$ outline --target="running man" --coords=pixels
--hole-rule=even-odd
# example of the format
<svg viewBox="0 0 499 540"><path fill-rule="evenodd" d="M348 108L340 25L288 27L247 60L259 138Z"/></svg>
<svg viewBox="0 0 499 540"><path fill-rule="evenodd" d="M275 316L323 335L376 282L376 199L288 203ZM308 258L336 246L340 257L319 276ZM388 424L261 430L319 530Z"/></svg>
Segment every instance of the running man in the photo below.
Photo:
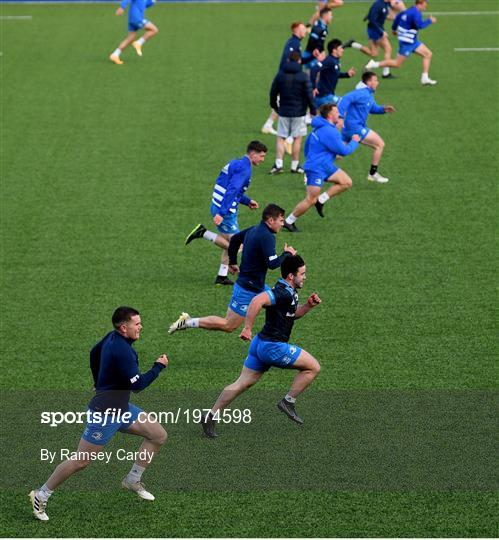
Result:
<svg viewBox="0 0 499 540"><path fill-rule="evenodd" d="M320 10L318 20L313 25L309 37L306 48L302 55L302 64L306 69L310 70L317 65L317 63L324 59L324 46L328 31L328 28L333 18L332 10L328 7L325 7Z"/></svg>
<svg viewBox="0 0 499 540"><path fill-rule="evenodd" d="M342 139L339 129L342 125L337 106L332 103L326 103L319 108L319 115L313 119L312 124L313 131L309 135L305 144L305 152L306 160L304 164L307 186L307 194L305 199L300 202L286 219L284 226L289 232L298 232L295 222L302 215L315 205L320 216L324 217L323 206L329 199L338 195L352 186L352 179L341 169L337 168L334 163L338 155L345 156L354 152L359 145L360 136L354 134L347 145ZM333 184L328 190L321 194L321 188L325 182Z"/></svg>
<svg viewBox="0 0 499 540"><path fill-rule="evenodd" d="M421 84L425 86L432 86L437 84L437 81L430 79L429 72L432 55L432 51L424 44L418 40L418 31L436 23L436 18L432 16L427 19L423 20L422 13L426 9L428 4L427 0L416 0L416 4L407 10L397 14L394 20L392 27L393 33L397 35L399 43L399 50L396 59L390 59L379 62L371 59L364 68L371 69L390 67L399 68L413 52L422 57L422 67Z"/></svg>
<svg viewBox="0 0 499 540"><path fill-rule="evenodd" d="M139 371L138 355L131 345L139 339L142 326L139 312L133 308L123 306L116 309L112 317L113 330L94 346L90 352L90 365L94 381L95 393L88 406L88 421L78 445L76 459L69 459L59 464L46 482L39 489L31 491L30 496L35 517L42 521L48 521L46 510L47 501L55 489L72 475L88 466L92 455L99 453L118 431L144 438L139 450L149 457L145 460L136 460L127 476L122 481L122 488L135 492L142 499L152 501L156 498L147 491L141 481L142 474L149 465L154 455L166 441L167 433L159 423L149 420L141 409L129 402L131 391L139 392L148 387L168 364L168 358L164 353L155 361L151 369L143 374ZM106 418L106 413L115 410L121 419Z"/></svg>
<svg viewBox="0 0 499 540"><path fill-rule="evenodd" d="M213 217L213 223L217 226L218 234L208 230L203 224L198 224L187 237L185 242L186 246L195 239L203 238L222 248L221 262L217 276L214 283L222 285L233 285L233 281L228 278L228 247L231 236L239 231L238 219L238 211L239 203L248 206L251 211L259 207L257 201L251 199L245 194L251 181L252 166L258 166L264 161L267 150L267 146L258 141L252 141L248 144L245 156L232 160L223 167L216 181L212 195L212 199L210 211Z"/></svg>
<svg viewBox="0 0 499 540"><path fill-rule="evenodd" d="M288 343L295 319L299 319L322 302L316 292L310 295L305 304L299 305L297 291L302 288L306 277L306 264L299 255L285 257L281 265L281 278L271 290L261 293L252 300L245 319L245 325L240 335L242 340L252 341L239 378L224 389L211 409L201 422L204 434L210 438L216 438L215 423L221 411L258 381L272 366L284 369L295 369L299 371L285 397L277 403L277 407L293 421L300 425L304 422L298 415L295 408L296 399L313 381L320 372L319 362L308 352L295 345ZM262 308L266 308L264 328L252 340L252 332L255 319Z"/></svg>
<svg viewBox="0 0 499 540"><path fill-rule="evenodd" d="M145 18L145 10L155 4L155 0L123 0L115 13L118 16L122 16L128 4L131 4L128 13L128 33L124 40L118 46L118 47L109 57L111 61L118 65L122 65L121 53L128 45L132 44L138 56L142 57L142 47L146 41L155 36L159 31L155 24ZM135 40L137 33L141 28L145 30L143 36L137 40Z"/></svg>
<svg viewBox="0 0 499 540"><path fill-rule="evenodd" d="M285 257L297 254L292 247L285 244L283 252L279 257L276 253L276 241L275 236L282 228L284 221L285 210L274 204L269 204L264 208L261 221L259 225L246 229L232 236L228 249L230 269L232 273L239 273L227 311L225 318L214 315L200 318L191 318L188 313L184 313L169 327L169 334L190 328L201 328L209 330L217 330L230 333L241 326L250 303L254 297L268 288L265 284L267 269L277 269ZM241 267L237 267L237 256L239 249L243 243Z"/></svg>
<svg viewBox="0 0 499 540"><path fill-rule="evenodd" d="M310 27L313 26L315 22L319 19L321 10L326 7L333 9L340 7L342 7L344 3L343 0L330 0L328 1L318 1L317 3L316 10L310 19L308 24Z"/></svg>
<svg viewBox="0 0 499 540"><path fill-rule="evenodd" d="M344 127L342 132L343 138L346 142L350 141L354 135L359 135L361 143L372 148L373 153L370 170L367 179L374 182L381 183L386 183L390 180L383 176L378 172L378 168L383 152L385 144L379 134L367 127L367 121L369 114L382 114L395 112L395 108L390 105L379 105L375 102L374 94L379 84L376 74L370 71L363 73L361 82L357 85L356 89L346 94L339 103L339 109L340 115L344 120Z"/></svg>

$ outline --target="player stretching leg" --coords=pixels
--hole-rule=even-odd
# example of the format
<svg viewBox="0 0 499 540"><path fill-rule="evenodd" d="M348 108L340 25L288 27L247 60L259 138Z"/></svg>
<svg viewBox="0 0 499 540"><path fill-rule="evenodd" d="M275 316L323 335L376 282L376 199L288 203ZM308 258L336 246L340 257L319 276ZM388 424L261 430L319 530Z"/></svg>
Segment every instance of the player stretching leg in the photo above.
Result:
<svg viewBox="0 0 499 540"><path fill-rule="evenodd" d="M90 353L90 363L96 393L89 403L87 414L88 421L79 443L75 459L69 459L59 464L46 482L39 489L31 491L29 495L35 517L42 521L48 521L46 510L47 501L55 489L72 475L88 466L93 456L100 452L117 431L143 437L143 441L139 450L148 458L136 460L127 476L122 481L122 488L135 492L142 499L152 501L155 497L146 490L141 481L142 474L166 440L168 434L159 423L147 419L140 408L129 402L130 392L139 392L149 386L168 364L168 357L164 354L155 361L152 368L144 374L139 371L138 356L131 345L139 339L142 326L139 311L129 307L118 307L111 318L115 330L109 333L93 347ZM110 411L116 411L120 418L106 416Z"/></svg>
<svg viewBox="0 0 499 540"><path fill-rule="evenodd" d="M295 410L295 403L298 396L310 385L320 372L319 362L309 353L297 346L288 343L295 319L300 318L322 302L316 293L308 297L306 304L299 305L297 290L301 289L306 278L306 268L303 259L298 255L286 257L281 265L281 278L271 290L261 293L252 300L245 319L245 325L240 337L246 341L251 341L250 348L239 378L224 389L211 409L201 422L204 434L210 438L218 437L215 431L215 422L221 411L258 381L272 366L284 369L297 369L299 372L294 379L290 389L283 399L277 403L277 407L293 421L300 425L304 423ZM252 340L252 331L255 318L265 306L265 326Z"/></svg>

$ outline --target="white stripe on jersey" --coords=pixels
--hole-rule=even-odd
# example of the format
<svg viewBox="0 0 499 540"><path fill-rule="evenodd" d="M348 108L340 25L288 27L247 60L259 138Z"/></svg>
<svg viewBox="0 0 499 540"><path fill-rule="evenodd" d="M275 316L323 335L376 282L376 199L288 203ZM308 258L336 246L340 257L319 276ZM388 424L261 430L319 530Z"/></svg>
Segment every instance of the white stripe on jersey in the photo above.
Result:
<svg viewBox="0 0 499 540"><path fill-rule="evenodd" d="M216 200L212 199L212 204L213 204L219 208L221 208L221 204L219 204Z"/></svg>
<svg viewBox="0 0 499 540"><path fill-rule="evenodd" d="M215 190L223 194L225 194L227 189L217 184L215 184L214 189Z"/></svg>
<svg viewBox="0 0 499 540"><path fill-rule="evenodd" d="M213 199L215 199L219 201L223 201L223 196L215 192L214 191L212 195Z"/></svg>

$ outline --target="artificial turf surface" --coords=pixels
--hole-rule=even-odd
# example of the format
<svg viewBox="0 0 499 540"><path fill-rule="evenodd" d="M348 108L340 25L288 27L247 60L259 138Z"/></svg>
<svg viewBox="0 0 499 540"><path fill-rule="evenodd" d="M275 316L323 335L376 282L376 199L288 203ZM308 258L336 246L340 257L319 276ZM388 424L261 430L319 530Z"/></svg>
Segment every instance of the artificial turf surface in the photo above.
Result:
<svg viewBox="0 0 499 540"><path fill-rule="evenodd" d="M323 372L299 404L307 422L301 432L276 412L274 403L287 389L292 374L273 369L241 402L255 417L250 426L223 425L219 441L201 440L196 426L183 422L167 427L171 438L144 479L158 500L150 506L116 489L128 463L95 464L69 481L49 502L47 525L32 519L26 493L44 481L54 466L39 461L40 447L75 447L81 428L40 426L39 410L84 410L91 388L87 351L109 328L110 313L121 303L140 309L145 329L137 347L144 370L162 351L170 354L170 368L135 402L150 411L210 406L221 388L237 376L248 346L233 335L193 331L166 337L166 327L184 310L194 315L223 314L231 291L213 286L220 253L205 241L183 246L184 237L199 220L208 224L212 184L224 163L242 153L250 139L260 138L270 145L267 161L255 171L249 194L263 205L273 201L290 210L304 194L302 180L291 175L268 176L274 155L274 138L258 133L268 113L268 91L291 20L309 18L311 2L286 4L158 5L147 14L160 28L160 35L145 46L143 59L128 49L119 68L106 59L125 33L126 19L113 16L115 5L1 5L2 164L1 177L2 395L2 533L12 536L498 536L497 478L493 457L496 453L497 369L495 276L497 269L497 53L456 53L454 47L497 47L497 15L437 16L438 24L422 32L422 39L435 52L430 75L440 82L435 88L419 87L420 59L410 58L392 81L381 81L377 103L392 103L398 112L369 120L387 142L380 171L390 177L389 185L371 185L365 181L371 152L363 147L341 164L354 180L354 189L328 204L322 221L313 210L299 221L300 235L279 234L278 247L288 240L305 257L309 274L302 296L317 290L324 304L296 324L292 339L319 359ZM337 9L329 37L364 37L365 2ZM433 1L433 11L495 11L496 1ZM361 70L366 58L348 49L341 64ZM258 221L258 213L240 208L241 227ZM134 450L138 441L119 435L112 444ZM338 83L339 95L353 88L358 78ZM32 19L5 18L31 14Z"/></svg>

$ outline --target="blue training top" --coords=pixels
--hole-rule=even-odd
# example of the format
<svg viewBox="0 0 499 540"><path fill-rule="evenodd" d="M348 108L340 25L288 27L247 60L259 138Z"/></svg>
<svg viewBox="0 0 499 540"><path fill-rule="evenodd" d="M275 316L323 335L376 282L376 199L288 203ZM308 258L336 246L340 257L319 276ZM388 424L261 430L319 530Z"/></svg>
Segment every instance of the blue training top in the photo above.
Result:
<svg viewBox="0 0 499 540"><path fill-rule="evenodd" d="M121 9L125 9L130 4L129 12L128 16L130 20L143 20L144 16L145 9L150 7L155 4L155 0L122 0L120 4Z"/></svg>
<svg viewBox="0 0 499 540"><path fill-rule="evenodd" d="M288 40L285 45L282 53L279 66L278 71L281 71L287 63L289 56L291 52L296 51L301 54L301 41L298 37L293 34Z"/></svg>
<svg viewBox="0 0 499 540"><path fill-rule="evenodd" d="M348 131L353 127L367 127L367 121L369 114L385 114L384 107L377 104L374 98L374 90L362 83L359 83L358 87L344 96L339 103L338 107L341 117L345 118L344 126L344 130Z"/></svg>
<svg viewBox="0 0 499 540"><path fill-rule="evenodd" d="M241 158L235 159L226 164L221 171L216 181L212 196L212 202L219 210L219 215L224 216L237 213L239 203L249 205L251 199L244 194L248 188L251 181L251 162L248 156L246 155Z"/></svg>
<svg viewBox="0 0 499 540"><path fill-rule="evenodd" d="M351 76L346 72L341 72L341 68L340 59L333 56L329 55L322 64L322 67L320 68L317 86L318 92L317 97L323 97L330 94L335 94L336 87L339 78L348 78Z"/></svg>
<svg viewBox="0 0 499 540"><path fill-rule="evenodd" d="M398 14L394 20L392 26L392 30L397 32L397 35L399 42L407 44L413 44L417 41L418 30L423 29L432 24L432 19L427 19L423 20L421 12L414 6L405 11Z"/></svg>
<svg viewBox="0 0 499 540"><path fill-rule="evenodd" d="M369 11L367 15L364 20L368 20L368 28L383 33L384 31L384 24L388 15L390 4L390 0L376 0L371 6Z"/></svg>
<svg viewBox="0 0 499 540"><path fill-rule="evenodd" d="M266 308L265 322L264 326L257 336L264 341L283 342L288 342L291 334L295 319L295 313L298 307L298 295L295 289L291 286L281 277L271 290L267 292L272 305Z"/></svg>
<svg viewBox="0 0 499 540"><path fill-rule="evenodd" d="M132 347L133 340L124 337L115 330L109 333L90 350L90 365L94 381L96 394L89 403L89 408L95 411L103 411L109 408L121 409L122 412L127 412L130 392L139 392L147 387L154 381L165 366L159 362L155 362L150 370L144 374L140 373L137 353Z"/></svg>

